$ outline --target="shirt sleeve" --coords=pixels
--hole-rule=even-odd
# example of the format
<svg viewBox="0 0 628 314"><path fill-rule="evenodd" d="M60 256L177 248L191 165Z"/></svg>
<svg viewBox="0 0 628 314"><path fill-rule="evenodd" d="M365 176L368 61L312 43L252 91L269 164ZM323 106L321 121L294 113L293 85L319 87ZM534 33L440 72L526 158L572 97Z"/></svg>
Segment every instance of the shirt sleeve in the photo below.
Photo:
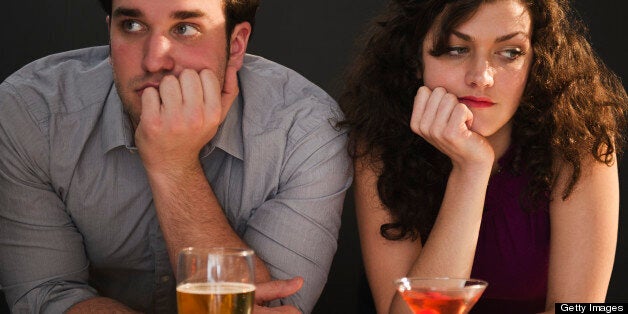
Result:
<svg viewBox="0 0 628 314"><path fill-rule="evenodd" d="M16 313L62 313L76 303L95 296L97 291L88 286L88 261L84 251L82 237L74 225L71 218L66 211L61 192L54 190L50 177L49 143L42 126L46 122L36 120L33 111L39 109L23 101L15 89L5 81L0 87L0 283L10 309Z"/></svg>
<svg viewBox="0 0 628 314"><path fill-rule="evenodd" d="M300 276L304 278L304 285L300 291L281 302L297 306L304 313L311 312L324 287L337 246L337 241L344 198L352 180L352 167L346 146L346 133L337 130L326 121L320 127L311 132L295 145L295 149L289 153L281 174L279 190L276 195L257 208L249 220L244 239L266 263L273 278L284 279Z"/></svg>

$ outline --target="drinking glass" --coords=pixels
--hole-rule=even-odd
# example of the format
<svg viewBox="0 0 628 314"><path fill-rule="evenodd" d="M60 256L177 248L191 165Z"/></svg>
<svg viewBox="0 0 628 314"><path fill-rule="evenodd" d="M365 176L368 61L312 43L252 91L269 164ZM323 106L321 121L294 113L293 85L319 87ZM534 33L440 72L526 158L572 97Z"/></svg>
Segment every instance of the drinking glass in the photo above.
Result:
<svg viewBox="0 0 628 314"><path fill-rule="evenodd" d="M477 301L487 286L487 282L481 280L471 279L439 278L409 278L405 277L394 281L398 291L404 300L415 314L460 314L467 313Z"/></svg>
<svg viewBox="0 0 628 314"><path fill-rule="evenodd" d="M254 253L251 249L229 248L197 248L191 247L181 250L178 255L177 278L177 301L179 314L195 313L228 314L251 314L254 303Z"/></svg>

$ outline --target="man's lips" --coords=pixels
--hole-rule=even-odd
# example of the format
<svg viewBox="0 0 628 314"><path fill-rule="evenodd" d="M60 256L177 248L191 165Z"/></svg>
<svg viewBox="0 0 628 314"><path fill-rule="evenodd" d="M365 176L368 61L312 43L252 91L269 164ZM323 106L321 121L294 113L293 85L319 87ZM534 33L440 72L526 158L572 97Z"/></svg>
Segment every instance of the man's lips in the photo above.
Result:
<svg viewBox="0 0 628 314"><path fill-rule="evenodd" d="M484 97L464 96L466 97L461 97L460 96L459 101L464 104L471 108L487 108L493 106L495 103L492 99Z"/></svg>
<svg viewBox="0 0 628 314"><path fill-rule="evenodd" d="M159 89L159 84L157 83L149 83L145 84L135 90L137 94L141 97L145 89L149 87L153 87L157 89Z"/></svg>

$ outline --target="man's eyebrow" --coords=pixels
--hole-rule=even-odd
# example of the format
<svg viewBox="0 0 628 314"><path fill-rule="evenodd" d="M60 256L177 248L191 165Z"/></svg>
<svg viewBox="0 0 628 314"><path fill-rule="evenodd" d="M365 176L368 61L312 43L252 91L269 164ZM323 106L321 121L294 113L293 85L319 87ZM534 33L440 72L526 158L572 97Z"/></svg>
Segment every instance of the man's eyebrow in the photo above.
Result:
<svg viewBox="0 0 628 314"><path fill-rule="evenodd" d="M183 20L193 18L197 18L205 16L204 12L199 10L195 10L187 11L189 10L184 10L182 11L176 11L171 14L171 18L174 19L179 20Z"/></svg>
<svg viewBox="0 0 628 314"><path fill-rule="evenodd" d="M143 16L143 14L140 10L122 7L118 7L113 11L112 16L114 18L124 16L129 17L138 18Z"/></svg>
<svg viewBox="0 0 628 314"><path fill-rule="evenodd" d="M513 38L518 35L522 35L523 37L528 38L529 36L527 33L519 31L515 32L498 37L495 41L497 43L503 42ZM469 35L460 32L455 30L452 30L452 34L461 39L465 41L474 41L474 39Z"/></svg>

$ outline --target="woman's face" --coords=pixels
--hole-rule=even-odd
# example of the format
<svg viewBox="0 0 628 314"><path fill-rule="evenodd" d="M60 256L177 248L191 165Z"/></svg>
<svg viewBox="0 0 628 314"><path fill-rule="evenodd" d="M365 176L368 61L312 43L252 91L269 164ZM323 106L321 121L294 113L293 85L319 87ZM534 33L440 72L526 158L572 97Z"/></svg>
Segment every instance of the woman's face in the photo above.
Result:
<svg viewBox="0 0 628 314"><path fill-rule="evenodd" d="M433 46L433 30L428 33L424 42L422 51L423 69L422 77L425 85L431 89L442 87L451 93L459 97L459 101L467 106L473 112L473 122L470 129L488 138L500 132L510 132L512 118L518 107L527 79L532 60L531 37L531 20L528 10L517 0L503 0L481 5L473 16L466 22L457 27L449 37L448 52L439 56L433 56L429 53Z"/></svg>

